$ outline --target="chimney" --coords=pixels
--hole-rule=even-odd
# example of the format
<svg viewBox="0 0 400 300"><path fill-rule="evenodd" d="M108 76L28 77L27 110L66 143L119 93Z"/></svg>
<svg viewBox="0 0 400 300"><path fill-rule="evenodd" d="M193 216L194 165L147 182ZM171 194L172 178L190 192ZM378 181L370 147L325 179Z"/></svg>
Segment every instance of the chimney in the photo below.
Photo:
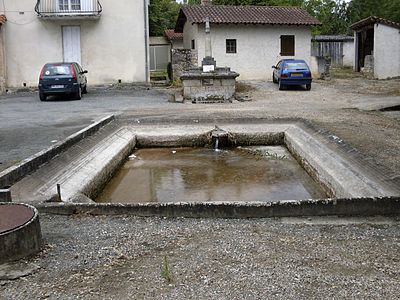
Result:
<svg viewBox="0 0 400 300"><path fill-rule="evenodd" d="M205 5L211 5L211 2L213 1L209 0L201 0L201 5L207 6Z"/></svg>

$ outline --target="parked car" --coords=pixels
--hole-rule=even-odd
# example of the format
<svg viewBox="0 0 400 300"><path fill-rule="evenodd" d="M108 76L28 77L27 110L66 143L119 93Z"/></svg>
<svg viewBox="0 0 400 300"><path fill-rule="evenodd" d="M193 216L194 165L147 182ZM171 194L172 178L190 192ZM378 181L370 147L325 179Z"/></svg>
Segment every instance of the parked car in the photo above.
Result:
<svg viewBox="0 0 400 300"><path fill-rule="evenodd" d="M71 63L48 63L44 65L41 71L39 81L39 97L41 101L46 101L47 97L51 95L72 95L75 99L80 100L83 94L87 93L87 79L85 75L88 71L83 69L78 63L75 62Z"/></svg>
<svg viewBox="0 0 400 300"><path fill-rule="evenodd" d="M271 67L274 69L273 74L273 82L279 84L279 90L283 90L286 86L291 85L305 85L306 89L309 90L311 89L312 77L310 69L307 64L304 60L286 59L279 61L277 65Z"/></svg>

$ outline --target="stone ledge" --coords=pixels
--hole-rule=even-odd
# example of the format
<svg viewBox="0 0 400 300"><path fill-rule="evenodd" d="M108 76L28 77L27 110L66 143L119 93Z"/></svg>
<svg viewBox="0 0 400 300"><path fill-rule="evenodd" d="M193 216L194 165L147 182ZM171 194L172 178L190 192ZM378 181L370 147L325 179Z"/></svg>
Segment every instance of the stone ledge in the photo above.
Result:
<svg viewBox="0 0 400 300"><path fill-rule="evenodd" d="M36 207L42 213L66 215L80 214L99 215L132 215L144 217L163 217L212 218L261 218L284 217L319 216L366 216L389 215L400 215L400 197L384 197L382 198L355 198L312 200L291 200L272 202L222 202L188 203L169 203L157 204L153 203L145 204L82 204L50 203L40 204Z"/></svg>
<svg viewBox="0 0 400 300"><path fill-rule="evenodd" d="M81 140L95 133L103 126L114 120L114 116L110 115L90 125L74 134L71 135L64 140L59 142L40 152L5 170L0 173L0 188L6 187L10 186L28 174L36 170L43 164L47 162L54 157L67 149Z"/></svg>

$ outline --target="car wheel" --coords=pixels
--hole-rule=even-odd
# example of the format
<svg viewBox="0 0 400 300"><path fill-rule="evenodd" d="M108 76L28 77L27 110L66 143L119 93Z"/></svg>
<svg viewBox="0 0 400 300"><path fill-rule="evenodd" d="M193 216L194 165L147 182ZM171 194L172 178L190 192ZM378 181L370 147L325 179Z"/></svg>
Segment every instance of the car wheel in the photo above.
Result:
<svg viewBox="0 0 400 300"><path fill-rule="evenodd" d="M40 102L41 101L46 101L47 100L47 96L43 93L39 93Z"/></svg>
<svg viewBox="0 0 400 300"><path fill-rule="evenodd" d="M87 94L87 86L86 84L82 90L82 94Z"/></svg>
<svg viewBox="0 0 400 300"><path fill-rule="evenodd" d="M78 92L76 94L75 99L77 100L81 100L82 96L82 89L79 85Z"/></svg>
<svg viewBox="0 0 400 300"><path fill-rule="evenodd" d="M285 85L282 84L280 79L278 83L279 87L279 90L284 90L285 86Z"/></svg>
<svg viewBox="0 0 400 300"><path fill-rule="evenodd" d="M307 91L311 90L311 82L310 84L306 84L306 90L309 90Z"/></svg>

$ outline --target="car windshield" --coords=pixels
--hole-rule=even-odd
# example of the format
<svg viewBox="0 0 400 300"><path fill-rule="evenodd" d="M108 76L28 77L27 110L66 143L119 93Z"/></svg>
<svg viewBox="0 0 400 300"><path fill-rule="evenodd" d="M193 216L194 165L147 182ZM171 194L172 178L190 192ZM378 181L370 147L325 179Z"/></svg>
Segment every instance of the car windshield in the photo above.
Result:
<svg viewBox="0 0 400 300"><path fill-rule="evenodd" d="M49 65L45 67L44 74L42 75L47 76L66 75L70 75L71 73L70 66L68 65Z"/></svg>
<svg viewBox="0 0 400 300"><path fill-rule="evenodd" d="M308 69L307 65L303 62L286 62L285 67L286 69L297 70L301 70Z"/></svg>

